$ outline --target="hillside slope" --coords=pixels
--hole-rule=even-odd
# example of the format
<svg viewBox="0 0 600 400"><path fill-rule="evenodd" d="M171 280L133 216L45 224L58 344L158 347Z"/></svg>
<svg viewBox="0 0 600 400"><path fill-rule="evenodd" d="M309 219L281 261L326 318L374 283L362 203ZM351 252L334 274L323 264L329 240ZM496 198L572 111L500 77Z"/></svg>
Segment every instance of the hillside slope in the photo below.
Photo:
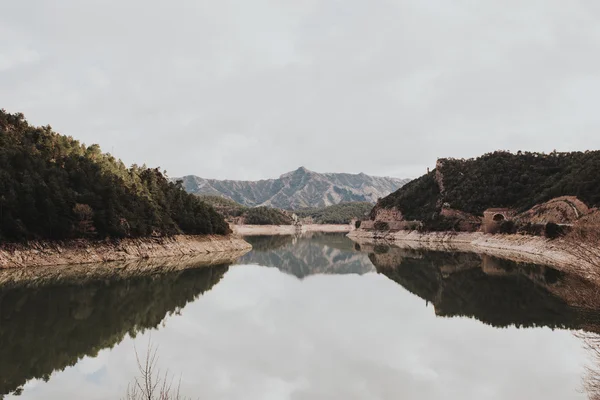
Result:
<svg viewBox="0 0 600 400"><path fill-rule="evenodd" d="M180 184L172 183L157 169L134 166L127 168L121 161L101 152L97 145L85 146L72 138L55 133L50 127L34 127L29 125L22 114L11 114L0 109L0 240L19 241L34 239L110 238L157 236L180 234L225 234L229 232L229 227L222 217L211 207L183 190Z"/></svg>
<svg viewBox="0 0 600 400"><path fill-rule="evenodd" d="M327 173L317 173L302 167L294 171L285 174L276 179L271 179L256 181L239 181L206 179L195 176L187 176L180 178L183 182L183 187L189 192L194 194L215 195L224 196L246 206L268 206L286 209L295 209L311 207L322 207L345 202L368 202L375 203L378 198L385 196L399 188L409 180L405 179L382 177L374 177L363 174Z"/></svg>
<svg viewBox="0 0 600 400"><path fill-rule="evenodd" d="M365 218L365 216L369 214L373 206L371 203L363 202L354 202L350 203L342 203L321 208L310 208L293 211L303 223L332 224L348 224L353 220L360 220Z"/></svg>
<svg viewBox="0 0 600 400"><path fill-rule="evenodd" d="M258 207L247 207L227 198L215 195L198 195L199 199L210 205L225 218L226 221L233 224L262 225L291 225L294 221L291 213L280 209L262 206Z"/></svg>
<svg viewBox="0 0 600 400"><path fill-rule="evenodd" d="M465 160L449 159L439 159L435 170L409 183L397 191L379 201L371 214L372 219L386 210L394 209L400 212L404 220L419 220L425 223L436 220L439 216L442 208L457 210L480 216L486 208L505 207L521 212L560 196L575 196L589 206L600 206L600 151L581 152L541 154L542 153L521 153L497 152L486 154L478 158Z"/></svg>

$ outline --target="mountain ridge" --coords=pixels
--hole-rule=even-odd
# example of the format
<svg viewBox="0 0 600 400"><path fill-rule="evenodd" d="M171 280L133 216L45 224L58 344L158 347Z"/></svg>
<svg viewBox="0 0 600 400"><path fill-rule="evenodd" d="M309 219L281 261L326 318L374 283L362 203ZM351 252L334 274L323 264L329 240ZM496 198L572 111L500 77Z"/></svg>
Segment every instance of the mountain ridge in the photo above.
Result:
<svg viewBox="0 0 600 400"><path fill-rule="evenodd" d="M261 206L267 206L288 209L297 209L311 207L322 207L347 202L368 202L375 203L378 199L391 193L403 186L409 179L370 176L363 173L356 174L342 173L317 173L302 166L295 170L282 174L277 178L266 179L255 181L206 179L191 174L175 180L181 180L186 191L195 194L223 196L248 207Z"/></svg>

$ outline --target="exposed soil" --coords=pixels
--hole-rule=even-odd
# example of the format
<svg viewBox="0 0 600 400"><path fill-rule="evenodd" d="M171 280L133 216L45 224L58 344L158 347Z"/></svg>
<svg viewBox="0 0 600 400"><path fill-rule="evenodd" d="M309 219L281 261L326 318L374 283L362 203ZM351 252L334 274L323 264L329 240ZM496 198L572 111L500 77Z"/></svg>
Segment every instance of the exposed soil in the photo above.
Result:
<svg viewBox="0 0 600 400"><path fill-rule="evenodd" d="M70 264L80 264L167 257L197 256L203 254L242 251L251 249L251 245L242 239L233 235L227 236L208 235L202 236L179 235L170 237L154 238L127 239L108 241L99 241L79 240L55 242L46 242L38 241L25 244L3 244L0 248L0 269L5 268L52 266Z"/></svg>
<svg viewBox="0 0 600 400"><path fill-rule="evenodd" d="M472 252L486 254L519 262L525 262L552 266L565 271L575 273L591 281L599 281L598 266L587 264L566 250L567 243L560 240L549 240L543 237L520 235L485 234L480 232L467 233L463 232L436 232L422 233L415 231L399 231L395 232L367 231L358 229L350 233L348 237L359 243L389 243L399 247L431 250Z"/></svg>

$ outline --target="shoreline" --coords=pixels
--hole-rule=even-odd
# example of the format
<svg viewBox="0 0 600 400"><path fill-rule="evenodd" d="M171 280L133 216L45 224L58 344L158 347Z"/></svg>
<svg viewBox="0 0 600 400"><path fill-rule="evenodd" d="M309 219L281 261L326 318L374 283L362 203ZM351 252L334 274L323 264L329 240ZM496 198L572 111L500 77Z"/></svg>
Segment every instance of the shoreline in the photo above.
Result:
<svg viewBox="0 0 600 400"><path fill-rule="evenodd" d="M433 232L423 233L415 231L399 231L395 232L369 231L358 229L348 234L349 238L359 244L385 244L403 248L420 250L471 252L488 255L520 262L547 265L568 272L576 273L586 279L594 281L600 280L594 266L579 259L565 250L567 244L560 239L550 240L542 237L513 234L509 235L499 234L485 234L481 232Z"/></svg>
<svg viewBox="0 0 600 400"><path fill-rule="evenodd" d="M230 225L231 228L236 235L245 236L274 235L292 235L310 232L336 233L348 233L354 230L354 226L350 224L310 224L301 226L289 225Z"/></svg>
<svg viewBox="0 0 600 400"><path fill-rule="evenodd" d="M45 266L16 268L0 268L0 285L3 289L17 287L30 287L35 288L51 284L66 283L79 285L100 280L125 280L140 276L155 274L166 274L191 269L220 266L233 264L250 249L232 251L207 253L196 255L186 255L178 257L163 257L144 259L137 259L121 261L110 261L97 263L77 264L69 264Z"/></svg>
<svg viewBox="0 0 600 400"><path fill-rule="evenodd" d="M33 241L26 244L3 244L0 248L0 269L15 269L33 267L46 267L79 264L104 263L114 261L128 261L154 258L191 257L216 253L238 252L249 251L252 246L241 238L233 235L224 236L212 235L195 236L191 235L177 235L172 237L150 238L127 238L118 240L92 241L84 239L52 242L48 241Z"/></svg>

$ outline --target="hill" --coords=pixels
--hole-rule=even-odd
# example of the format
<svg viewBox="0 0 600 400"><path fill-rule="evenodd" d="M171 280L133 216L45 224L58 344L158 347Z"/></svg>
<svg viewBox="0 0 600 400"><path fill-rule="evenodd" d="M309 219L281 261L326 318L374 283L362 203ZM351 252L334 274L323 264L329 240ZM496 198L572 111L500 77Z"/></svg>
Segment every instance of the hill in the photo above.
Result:
<svg viewBox="0 0 600 400"><path fill-rule="evenodd" d="M305 208L293 211L286 211L275 208L265 207L247 207L227 198L214 195L197 195L201 200L209 204L225 217L228 222L240 224L269 225L288 225L294 222L292 214L295 214L302 223L319 224L347 224L354 220L364 219L369 213L373 207L372 203L364 202L342 203L325 207L315 208Z"/></svg>
<svg viewBox="0 0 600 400"><path fill-rule="evenodd" d="M321 208L311 208L296 210L295 213L301 220L306 221L310 219L312 223L323 224L347 224L354 220L360 220L365 218L374 206L370 203L366 202L354 202L352 203L342 203Z"/></svg>
<svg viewBox="0 0 600 400"><path fill-rule="evenodd" d="M157 169L135 166L129 168L109 154L102 153L98 145L85 146L71 137L61 135L53 131L50 126L36 127L29 125L22 114L11 114L0 109L0 240L19 241L34 239L111 238L173 235L182 233L189 234L225 234L229 232L229 227L222 217L210 206L184 191L181 184L171 182Z"/></svg>
<svg viewBox="0 0 600 400"><path fill-rule="evenodd" d="M290 225L294 223L291 213L278 209L264 206L256 207L249 207L243 206L234 201L220 196L212 195L199 195L198 198L212 206L218 212L224 217L227 222L237 224L260 225Z"/></svg>
<svg viewBox="0 0 600 400"><path fill-rule="evenodd" d="M600 176L597 172L600 167L600 151L594 151L563 153L555 152L548 154L523 152L513 153L498 151L473 159L438 159L435 170L409 183L378 202L371 214L372 220L391 211L400 213L403 220L418 220L424 223L425 228L433 226L439 222L442 209L457 210L479 216L488 208L503 207L513 209L518 213L523 212L537 205L562 196L575 196L589 206L600 206Z"/></svg>
<svg viewBox="0 0 600 400"><path fill-rule="evenodd" d="M188 192L195 194L216 195L223 196L248 207L261 206L274 207L284 209L297 209L311 207L323 207L345 202L368 202L375 203L378 198L385 196L399 188L409 180L403 179L369 176L365 174L325 173L317 173L302 167L294 171L284 174L278 178L256 181L239 181L206 179L195 176L186 176L182 178L183 186Z"/></svg>

